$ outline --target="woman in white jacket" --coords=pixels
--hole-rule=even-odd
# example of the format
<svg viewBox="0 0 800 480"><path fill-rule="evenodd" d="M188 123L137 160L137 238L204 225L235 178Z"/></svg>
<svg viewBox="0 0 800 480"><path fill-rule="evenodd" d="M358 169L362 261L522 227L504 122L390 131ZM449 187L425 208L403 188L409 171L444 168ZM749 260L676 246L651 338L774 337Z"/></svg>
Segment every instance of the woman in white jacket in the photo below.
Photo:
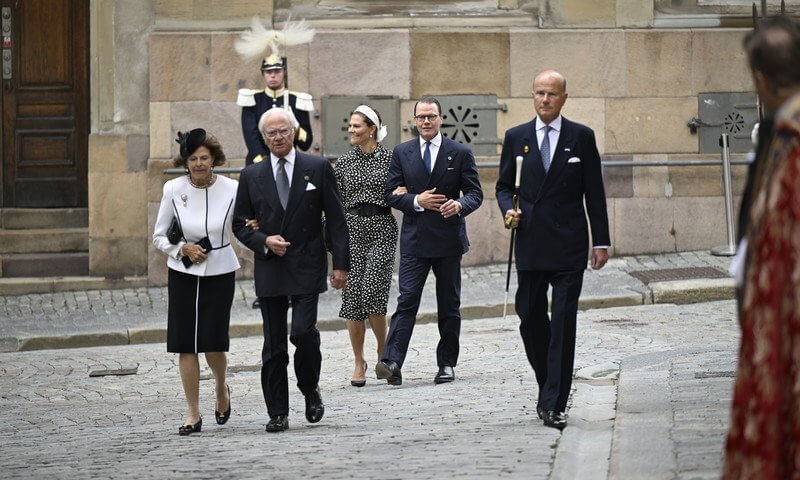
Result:
<svg viewBox="0 0 800 480"><path fill-rule="evenodd" d="M213 172L214 167L224 164L226 158L217 139L200 128L186 133L177 132L181 155L174 159L174 165L185 167L187 174L165 183L153 237L154 245L168 256L168 312L167 351L179 354L179 370L189 411L179 430L181 436L201 431L202 419L199 409L199 367L198 354L203 351L216 381L216 395L215 416L218 424L226 424L231 412L230 389L226 383L227 352L229 348L229 333L230 311L234 294L234 275L240 264L230 243L232 238L231 228L233 208L238 182Z"/></svg>

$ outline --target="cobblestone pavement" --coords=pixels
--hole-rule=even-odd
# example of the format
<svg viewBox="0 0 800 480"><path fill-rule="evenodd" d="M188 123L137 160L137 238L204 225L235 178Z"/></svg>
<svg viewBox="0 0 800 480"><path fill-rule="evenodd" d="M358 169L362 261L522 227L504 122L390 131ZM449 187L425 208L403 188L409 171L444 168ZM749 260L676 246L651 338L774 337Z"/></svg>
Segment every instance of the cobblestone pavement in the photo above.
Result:
<svg viewBox="0 0 800 480"><path fill-rule="evenodd" d="M166 325L167 293L164 287L69 292L12 296L0 296L0 351L16 351L19 347L18 340L40 336L56 337L82 334L115 333L111 340L96 337L81 344L85 346L134 342L129 334L132 329L164 329ZM668 254L612 258L604 269L598 271L586 270L582 298L595 299L604 304L625 305L648 303L649 293L648 287L627 273L631 271L684 267L715 267L726 272L730 261L728 257L715 257L706 252L683 252ZM503 302L506 274L505 263L462 268L462 308L468 317L480 317L497 315ZM231 324L261 324L260 312L249 307L255 297L252 279L237 281L237 288L231 315ZM340 291L330 290L321 296L319 307L320 325L327 329L344 327L345 323L337 317L342 297ZM431 273L423 295L420 312L430 314L436 311L434 278ZM394 276L388 309L391 315L396 306L398 279ZM513 299L516 288L516 276L514 271L510 290L509 309L513 314ZM471 308L478 309L473 313L467 312ZM50 343L44 347L59 346ZM489 306L495 309L486 313Z"/></svg>
<svg viewBox="0 0 800 480"><path fill-rule="evenodd" d="M202 433L186 437L176 435L185 408L174 355L165 353L163 343L0 354L0 434L4 444L0 467L3 478L305 478L417 478L612 478L718 478L738 339L733 300L687 305L652 305L591 310L579 314L575 388L570 411L570 426L562 433L543 427L535 415L535 380L522 350L515 317L466 321L462 328L462 350L455 383L434 386L436 326L417 325L404 371L404 385L395 388L374 380L371 354L367 387L359 389L348 385L353 363L346 331L322 331L323 359L321 389L327 408L323 421L313 425L305 422L302 396L292 387L289 431L279 434L265 434L266 415L257 372L261 340L255 337L233 339L230 357L233 416L225 427L214 423L212 380L201 381L201 406L205 419ZM139 366L137 375L89 378L89 371ZM367 351L375 351L374 338L367 337ZM290 366L290 386L295 380Z"/></svg>

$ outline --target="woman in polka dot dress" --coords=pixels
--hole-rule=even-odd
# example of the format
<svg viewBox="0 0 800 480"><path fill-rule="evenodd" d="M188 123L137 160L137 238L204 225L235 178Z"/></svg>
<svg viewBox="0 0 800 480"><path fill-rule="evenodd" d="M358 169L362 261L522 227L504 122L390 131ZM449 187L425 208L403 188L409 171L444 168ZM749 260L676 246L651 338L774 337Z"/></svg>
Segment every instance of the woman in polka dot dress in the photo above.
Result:
<svg viewBox="0 0 800 480"><path fill-rule="evenodd" d="M397 223L384 199L384 190L392 153L379 143L386 135L386 127L381 124L378 112L365 105L359 105L351 115L348 132L353 149L339 158L334 168L346 213L350 244L351 266L339 315L346 320L354 357L354 371L350 381L353 386L361 387L366 384L367 363L362 355L366 328L365 322L369 322L377 341L377 358L381 359L386 337L386 313L398 232Z"/></svg>

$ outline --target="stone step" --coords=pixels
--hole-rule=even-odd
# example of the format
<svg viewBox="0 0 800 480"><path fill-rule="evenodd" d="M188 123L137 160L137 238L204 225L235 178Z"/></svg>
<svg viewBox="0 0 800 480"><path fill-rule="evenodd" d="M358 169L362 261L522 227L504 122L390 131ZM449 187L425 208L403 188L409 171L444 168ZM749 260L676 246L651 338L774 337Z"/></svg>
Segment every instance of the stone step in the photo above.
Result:
<svg viewBox="0 0 800 480"><path fill-rule="evenodd" d="M51 228L80 228L88 226L88 208L6 208L0 210L0 228L5 229L28 229Z"/></svg>
<svg viewBox="0 0 800 480"><path fill-rule="evenodd" d="M84 252L88 251L89 240L88 235L88 228L48 228L46 229L15 229L9 230L0 228L0 254L11 253L39 253L62 252Z"/></svg>
<svg viewBox="0 0 800 480"><path fill-rule="evenodd" d="M6 278L13 277L65 276L84 276L89 274L89 257L88 252L61 252L59 253L17 253L0 255L0 277Z"/></svg>
<svg viewBox="0 0 800 480"><path fill-rule="evenodd" d="M113 278L90 276L64 276L62 277L32 277L0 278L0 296L11 295L21 295L43 293L51 293L67 291L98 290L144 287L148 285L147 276L134 276L118 278Z"/></svg>

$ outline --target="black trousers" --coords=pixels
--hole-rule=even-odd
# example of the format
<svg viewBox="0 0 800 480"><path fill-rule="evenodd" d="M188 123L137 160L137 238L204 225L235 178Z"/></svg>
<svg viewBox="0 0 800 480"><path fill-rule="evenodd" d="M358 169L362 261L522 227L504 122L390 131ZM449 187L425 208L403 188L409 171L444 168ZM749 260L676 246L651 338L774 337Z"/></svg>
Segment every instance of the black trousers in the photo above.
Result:
<svg viewBox="0 0 800 480"><path fill-rule="evenodd" d="M415 323L423 289L428 273L432 269L436 278L436 291L438 322L440 338L437 348L437 366L456 366L459 353L459 341L461 321L460 312L460 300L461 282L460 269L461 255L456 256L429 258L406 255L401 255L399 270L399 293L397 309L392 317L382 360L395 362L402 367L408 348Z"/></svg>
<svg viewBox="0 0 800 480"><path fill-rule="evenodd" d="M289 415L288 384L287 314L289 297L285 296L259 297L263 323L264 342L262 352L261 385L270 418L280 415ZM299 389L305 396L317 387L321 368L320 335L316 327L318 299L318 293L317 294L292 295L292 318L289 338L296 349L294 356L294 367Z"/></svg>
<svg viewBox="0 0 800 480"><path fill-rule="evenodd" d="M518 289L516 295L516 311L520 319L520 332L528 359L534 370L539 389L538 405L545 410L565 411L572 381L576 334L576 321L579 296L582 288L583 270L562 272L558 271L518 271ZM551 316L548 316L548 306L547 291L549 286L553 286Z"/></svg>

